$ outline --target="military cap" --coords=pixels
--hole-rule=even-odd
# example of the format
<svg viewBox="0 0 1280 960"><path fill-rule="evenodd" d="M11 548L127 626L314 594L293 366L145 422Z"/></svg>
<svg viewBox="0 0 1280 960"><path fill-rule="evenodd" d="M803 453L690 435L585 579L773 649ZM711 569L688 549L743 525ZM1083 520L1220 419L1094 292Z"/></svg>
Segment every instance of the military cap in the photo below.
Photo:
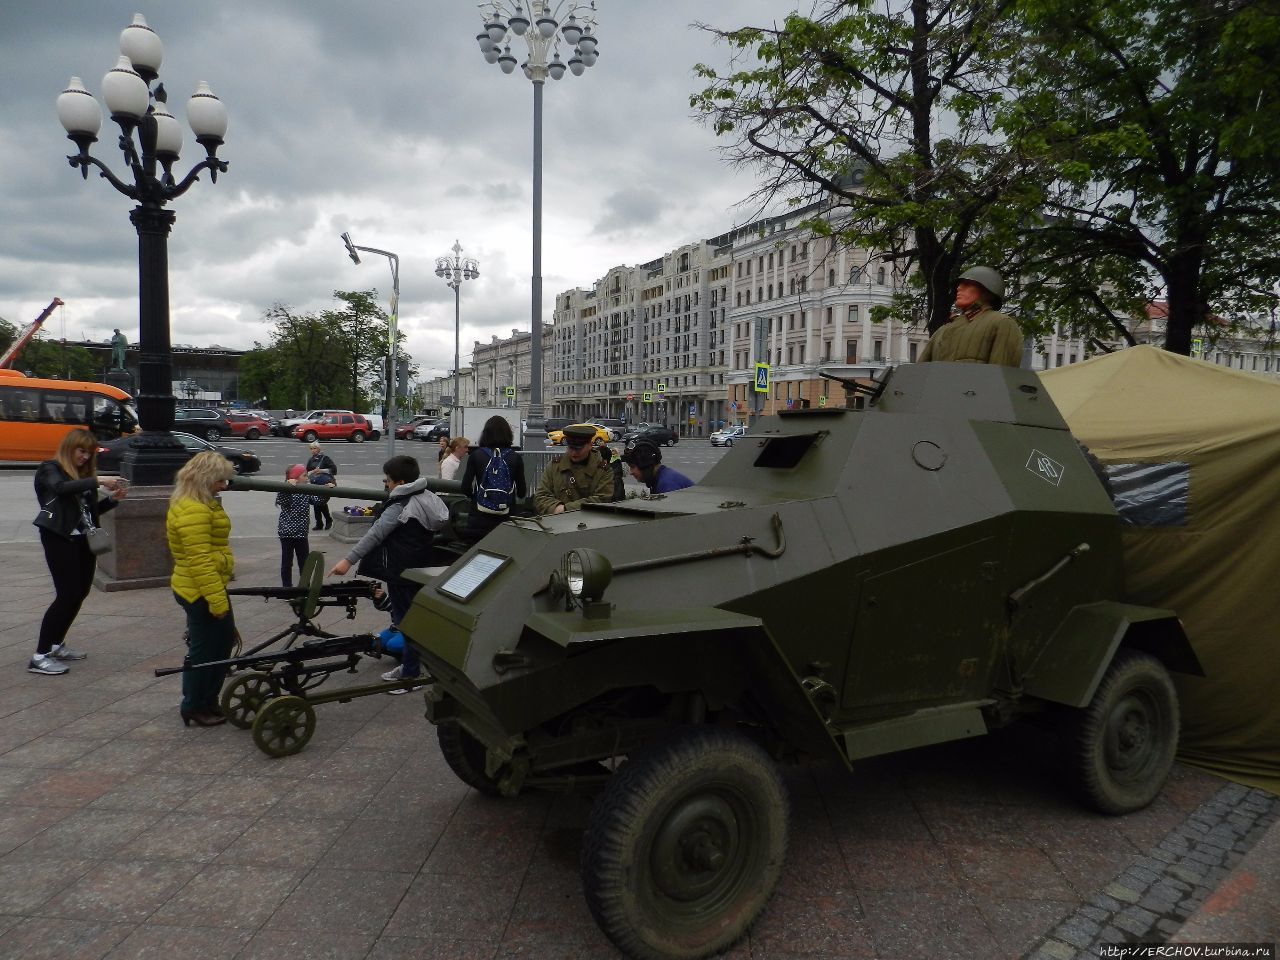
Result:
<svg viewBox="0 0 1280 960"><path fill-rule="evenodd" d="M597 432L595 427L587 424L568 425L564 430L565 443L574 446L579 446L590 443L595 439Z"/></svg>

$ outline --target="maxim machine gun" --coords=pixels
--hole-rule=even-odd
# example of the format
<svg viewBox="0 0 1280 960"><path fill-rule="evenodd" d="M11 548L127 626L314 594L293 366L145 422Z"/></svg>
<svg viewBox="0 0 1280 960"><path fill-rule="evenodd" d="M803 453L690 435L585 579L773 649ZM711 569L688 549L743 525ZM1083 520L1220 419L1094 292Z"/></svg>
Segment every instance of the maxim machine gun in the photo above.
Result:
<svg viewBox="0 0 1280 960"><path fill-rule="evenodd" d="M1073 777L1086 804L1115 815L1143 807L1159 793L1175 753L1179 713L1168 671L1201 672L1175 613L1125 603L1119 520L1106 489L1033 372L984 365L932 363L901 366L886 374L863 411L823 408L764 418L691 489L501 525L438 576L418 573L423 585L401 627L434 678L426 701L444 756L459 778L485 793L511 797L525 789L597 781L601 786L584 840L583 883L588 905L603 930L625 952L636 958L699 958L725 949L742 935L774 891L787 845L788 801L776 764L804 757L858 759L984 733L1035 713L1067 732Z"/></svg>

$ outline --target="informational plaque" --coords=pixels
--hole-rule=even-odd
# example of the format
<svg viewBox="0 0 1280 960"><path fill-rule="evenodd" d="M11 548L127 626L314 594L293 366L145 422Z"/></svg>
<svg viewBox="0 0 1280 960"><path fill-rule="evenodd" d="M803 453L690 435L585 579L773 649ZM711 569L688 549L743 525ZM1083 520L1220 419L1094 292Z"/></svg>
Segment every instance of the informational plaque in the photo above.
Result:
<svg viewBox="0 0 1280 960"><path fill-rule="evenodd" d="M438 587L441 592L465 602L497 572L509 558L478 552L464 566Z"/></svg>

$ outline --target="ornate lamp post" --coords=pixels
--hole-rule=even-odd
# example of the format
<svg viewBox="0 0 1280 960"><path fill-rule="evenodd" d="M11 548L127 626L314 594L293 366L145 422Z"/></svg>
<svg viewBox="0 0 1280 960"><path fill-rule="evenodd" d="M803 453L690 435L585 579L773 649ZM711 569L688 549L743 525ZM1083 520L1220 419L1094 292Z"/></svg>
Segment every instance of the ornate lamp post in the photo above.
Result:
<svg viewBox="0 0 1280 960"><path fill-rule="evenodd" d="M398 304L399 292L398 269L399 257L395 254L381 249L354 245L348 233L342 233L341 237L353 262L358 265L361 261L357 251L362 251L388 257L394 283L388 329L388 355L389 365L387 369L385 406L386 414L385 430L390 441L389 448L389 455L394 457L396 445L395 429L397 412L395 383L398 369Z"/></svg>
<svg viewBox="0 0 1280 960"><path fill-rule="evenodd" d="M534 85L533 169L533 238L530 401L527 417L529 432L525 444L525 449L538 450L544 449L543 416L541 228L542 204L542 96L546 78L561 79L567 71L578 77L598 59L594 0L583 4L575 0L530 0L530 12L526 15L519 0L490 0L480 4L484 27L477 40L486 61L498 65L505 74L513 73L518 61L510 50L511 36L525 39L529 57L521 66L524 74ZM567 63L562 59L559 49L562 38L572 51Z"/></svg>
<svg viewBox="0 0 1280 960"><path fill-rule="evenodd" d="M455 240L452 257L445 256L437 259L435 274L445 280L447 284L455 293L455 342L453 407L460 406L459 386L460 346L460 288L464 280L473 280L479 277L478 262L474 259L461 257L462 249L459 242Z"/></svg>
<svg viewBox="0 0 1280 960"><path fill-rule="evenodd" d="M88 153L101 125L101 108L78 77L72 77L67 89L57 98L57 116L79 151L68 158L71 167L79 167L85 180L92 165L120 193L139 203L129 214L139 237L139 414L144 433L133 440L122 458L124 474L137 484L166 484L189 455L170 433L174 420L175 399L172 393L167 262L167 238L175 217L164 205L187 191L207 168L213 183L229 165L215 156L227 130L227 112L203 80L187 104L187 120L207 155L179 182L171 171L182 149L183 129L169 111L164 86L156 82L163 55L162 43L140 13L120 35L121 58L103 79L103 96L112 119L122 130L118 142L133 183L118 178L109 167Z"/></svg>

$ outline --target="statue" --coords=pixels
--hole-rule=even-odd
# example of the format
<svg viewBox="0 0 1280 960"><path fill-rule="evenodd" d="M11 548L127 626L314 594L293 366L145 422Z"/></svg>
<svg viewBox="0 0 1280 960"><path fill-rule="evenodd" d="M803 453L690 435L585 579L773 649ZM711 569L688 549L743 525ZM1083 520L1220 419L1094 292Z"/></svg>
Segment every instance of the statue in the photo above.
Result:
<svg viewBox="0 0 1280 960"><path fill-rule="evenodd" d="M112 348L112 360L111 369L116 370L125 370L125 357L128 344L127 338L116 328L111 342Z"/></svg>

